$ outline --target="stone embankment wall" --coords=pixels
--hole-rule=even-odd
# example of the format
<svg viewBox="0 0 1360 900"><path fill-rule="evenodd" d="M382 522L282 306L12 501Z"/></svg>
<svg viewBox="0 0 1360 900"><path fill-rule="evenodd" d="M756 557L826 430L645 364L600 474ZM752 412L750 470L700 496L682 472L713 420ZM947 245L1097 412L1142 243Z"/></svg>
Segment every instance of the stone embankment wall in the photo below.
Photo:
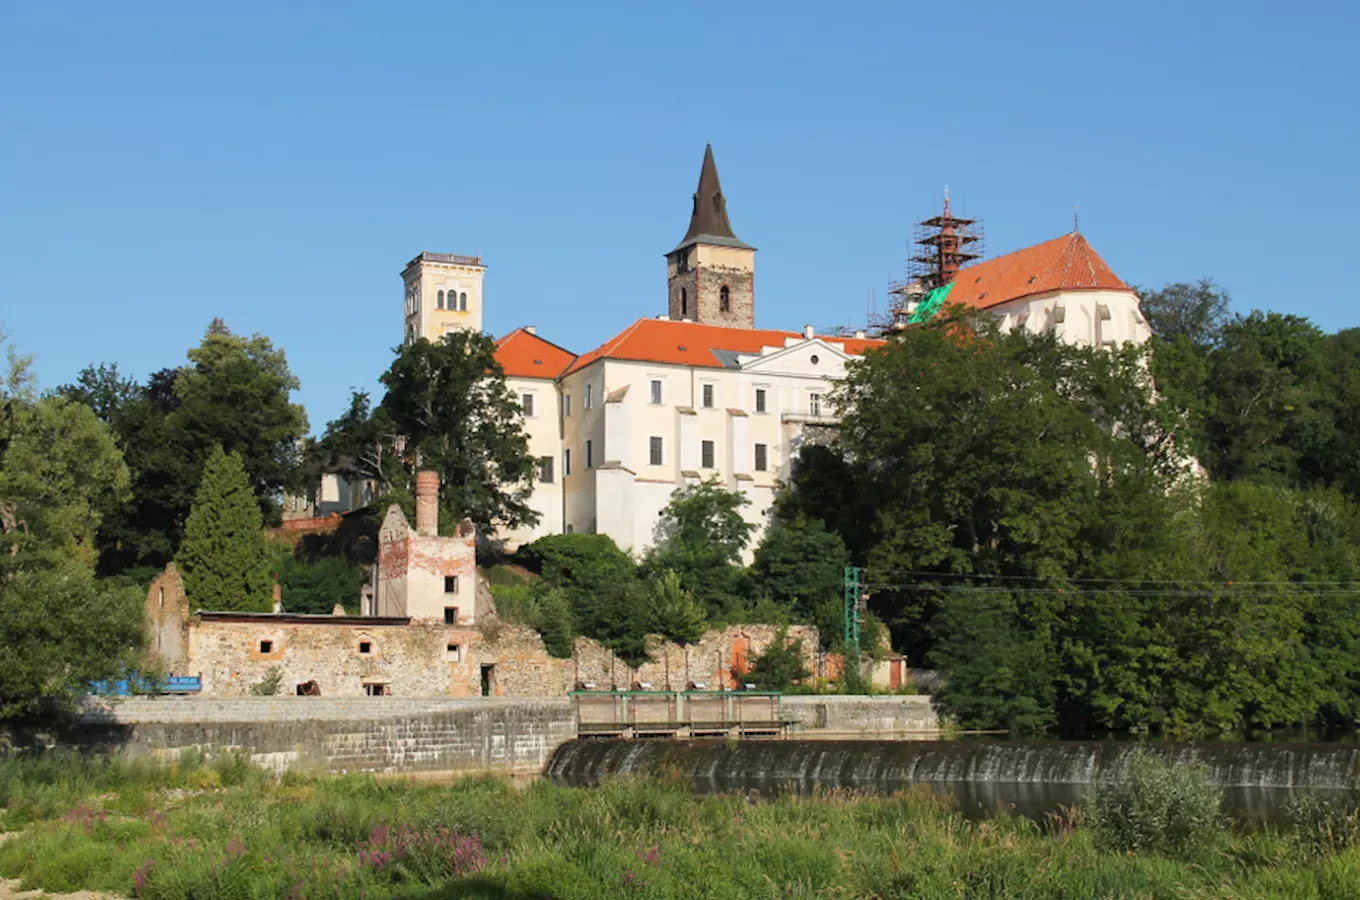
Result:
<svg viewBox="0 0 1360 900"><path fill-rule="evenodd" d="M168 757L193 747L211 755L232 752L246 753L254 763L279 771L296 768L330 772L539 774L557 746L575 736L575 715L569 699L437 699L288 697L208 698L163 697L90 702L83 711L79 728L62 738L112 750L133 757Z"/></svg>
<svg viewBox="0 0 1360 900"><path fill-rule="evenodd" d="M897 696L784 696L783 701L784 717L792 722L789 732L792 737L878 738L907 737L939 737L940 721L929 696L919 695Z"/></svg>

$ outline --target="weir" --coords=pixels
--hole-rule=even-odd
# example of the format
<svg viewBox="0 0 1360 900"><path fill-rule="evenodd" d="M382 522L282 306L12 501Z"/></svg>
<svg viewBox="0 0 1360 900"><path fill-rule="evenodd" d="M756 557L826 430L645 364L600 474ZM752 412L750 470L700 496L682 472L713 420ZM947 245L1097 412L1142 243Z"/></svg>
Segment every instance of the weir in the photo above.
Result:
<svg viewBox="0 0 1360 900"><path fill-rule="evenodd" d="M668 774L691 778L698 788L712 791L767 790L800 792L836 788L889 792L914 783L941 784L1091 785L1117 777L1140 748L1178 764L1203 766L1212 780L1223 788L1340 790L1360 786L1360 747L1334 744L1196 744L1100 742L782 740L774 742L577 740L564 743L552 756L545 774L558 783L585 786L613 776Z"/></svg>

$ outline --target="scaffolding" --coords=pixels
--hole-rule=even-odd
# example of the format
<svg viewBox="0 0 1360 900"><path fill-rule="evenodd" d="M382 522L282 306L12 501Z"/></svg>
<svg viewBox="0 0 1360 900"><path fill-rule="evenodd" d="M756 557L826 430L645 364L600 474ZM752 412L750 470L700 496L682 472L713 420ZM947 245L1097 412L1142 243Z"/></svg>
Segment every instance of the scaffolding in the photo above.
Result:
<svg viewBox="0 0 1360 900"><path fill-rule="evenodd" d="M916 223L913 238L914 250L907 260L907 277L889 285L889 311L873 323L879 331L895 330L903 327L920 302L933 290L950 283L962 268L983 257L983 230L981 220L952 215L950 200L946 189L942 213Z"/></svg>

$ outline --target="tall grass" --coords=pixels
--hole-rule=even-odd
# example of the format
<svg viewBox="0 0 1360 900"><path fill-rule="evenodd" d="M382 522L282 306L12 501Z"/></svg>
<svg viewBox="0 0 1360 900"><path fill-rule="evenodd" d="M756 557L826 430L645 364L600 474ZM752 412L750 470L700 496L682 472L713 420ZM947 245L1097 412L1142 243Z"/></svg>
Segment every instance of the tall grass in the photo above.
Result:
<svg viewBox="0 0 1360 900"><path fill-rule="evenodd" d="M95 889L148 898L260 897L569 898L702 897L1067 898L1360 897L1360 854L1350 846L1303 844L1286 834L1235 835L1223 829L1217 845L1176 860L1160 853L1102 851L1078 814L1068 814L1047 829L1011 815L973 824L923 787L885 798L842 792L761 801L738 796L697 797L673 781L610 782L596 789L568 789L540 781L522 789L501 781L477 779L446 785L358 777L272 777L233 758L218 762L192 757L167 766L63 757L0 761L0 829L24 832L0 845L0 874L49 890Z"/></svg>

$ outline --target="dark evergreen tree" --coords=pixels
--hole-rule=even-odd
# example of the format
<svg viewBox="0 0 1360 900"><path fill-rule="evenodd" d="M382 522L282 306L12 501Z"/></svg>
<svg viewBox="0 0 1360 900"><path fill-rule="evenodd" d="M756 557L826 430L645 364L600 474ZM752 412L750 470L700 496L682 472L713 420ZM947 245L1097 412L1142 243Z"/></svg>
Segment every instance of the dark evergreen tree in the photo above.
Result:
<svg viewBox="0 0 1360 900"><path fill-rule="evenodd" d="M185 528L185 538L177 556L190 604L195 608L228 611L264 611L271 608L272 590L261 514L240 457L217 448L209 458Z"/></svg>

